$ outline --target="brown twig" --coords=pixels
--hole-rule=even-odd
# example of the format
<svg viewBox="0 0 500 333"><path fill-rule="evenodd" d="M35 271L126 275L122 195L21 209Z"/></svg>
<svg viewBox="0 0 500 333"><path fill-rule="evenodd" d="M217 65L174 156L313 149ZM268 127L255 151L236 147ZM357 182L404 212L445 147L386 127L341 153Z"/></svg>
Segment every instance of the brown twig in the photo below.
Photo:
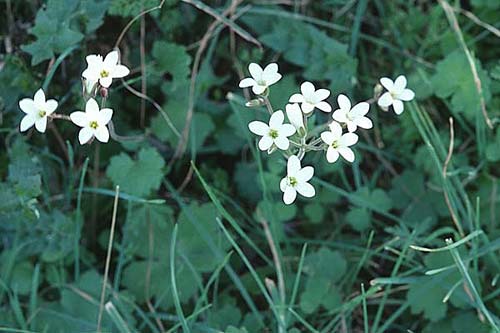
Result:
<svg viewBox="0 0 500 333"><path fill-rule="evenodd" d="M482 21L476 16L471 12L461 8L455 9L454 7L454 10L462 14L478 25L484 28L492 33L498 37L500 37L500 30L493 26L487 23Z"/></svg>

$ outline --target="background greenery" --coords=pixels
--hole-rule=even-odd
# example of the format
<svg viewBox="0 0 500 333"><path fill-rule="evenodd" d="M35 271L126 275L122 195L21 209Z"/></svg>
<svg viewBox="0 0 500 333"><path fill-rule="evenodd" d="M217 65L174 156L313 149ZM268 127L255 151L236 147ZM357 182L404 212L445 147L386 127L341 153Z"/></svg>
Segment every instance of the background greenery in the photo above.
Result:
<svg viewBox="0 0 500 333"><path fill-rule="evenodd" d="M96 0L1 1L0 107L2 111L0 144L0 332L96 332L116 184L121 186L102 323L103 331L122 332L488 332L499 332L500 292L498 281L500 270L499 184L500 132L497 128L500 111L500 1L480 0L442 2L419 0L226 1L168 0L159 8L136 20L120 44L123 62L133 70L124 82L114 81L107 104L114 109L115 132L126 138L106 144L78 145L76 126L56 120L44 135L34 131L22 136L17 129L22 115L17 105L19 98L30 97L42 86L60 102L58 112L66 114L83 107L80 76L87 54L110 52L124 26L141 11L158 5L160 1ZM286 167L279 155L260 154L246 126L249 121L266 117L262 110L245 108L243 92L237 86L249 62L278 62L284 78L270 90L274 108L282 108L304 79L332 89L331 103L336 107L335 96L344 92L357 101L370 99L379 77L406 74L417 97L399 118L372 105L369 115L375 122L375 129L362 134L356 149L356 163L327 164L322 154L308 154L306 162L316 167L316 197L284 206L278 184ZM284 272L285 303L280 293L276 261ZM448 236L456 242L436 253L417 247L442 248ZM454 120L453 154L449 155L450 117ZM487 125L480 103L483 98L492 129ZM182 154L181 135L187 135L186 152ZM478 82L474 80L471 64L476 66ZM317 121L327 121L328 117L318 113ZM191 70L197 74L191 88ZM169 117L178 134L167 124Z"/></svg>

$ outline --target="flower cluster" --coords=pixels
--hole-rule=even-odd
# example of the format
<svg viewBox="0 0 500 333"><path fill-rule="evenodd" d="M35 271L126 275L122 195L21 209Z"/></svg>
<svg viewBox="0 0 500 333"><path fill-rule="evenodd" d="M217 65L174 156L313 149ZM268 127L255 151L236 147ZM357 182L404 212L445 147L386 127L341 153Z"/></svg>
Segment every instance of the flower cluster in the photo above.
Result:
<svg viewBox="0 0 500 333"><path fill-rule="evenodd" d="M258 64L252 63L248 66L251 77L242 79L239 84L240 88L251 88L257 98L248 102L247 107L265 105L270 115L268 123L260 121L253 121L248 124L249 131L261 137L258 143L259 149L270 154L279 150L287 160L287 175L280 181L280 188L283 193L283 202L288 205L294 202L298 194L310 198L315 195L315 189L309 182L314 174L314 168L310 166L302 167L301 162L306 153L312 151L325 151L326 160L330 163L336 163L341 156L345 161L352 163L355 159L355 154L352 148L360 139L355 132L359 129L370 129L374 126L371 120L367 115L370 109L370 101L360 102L356 104L352 103L348 96L340 93L337 97L338 108L332 112L332 107L327 100L331 93L328 89L316 89L313 83L306 81L301 84L299 93L292 94L285 109L289 124L285 122L285 115L282 110L274 110L268 98L270 87L281 79L282 75L278 73L278 65L274 63L269 64L263 69ZM411 101L415 96L414 92L406 87L407 83L405 76L401 75L394 82L388 78L381 78L380 83L387 91L373 98L385 112L391 107L397 115L401 114L404 109L403 101ZM319 125L309 130L308 126L314 126L310 117L316 109L326 113L331 113L331 120L325 124ZM319 133L319 137L315 137L315 133Z"/></svg>
<svg viewBox="0 0 500 333"><path fill-rule="evenodd" d="M101 142L105 143L109 141L110 135L108 125L110 123L113 113L112 109L104 107L107 96L107 90L111 85L113 79L126 77L130 72L128 68L120 63L118 51L111 51L104 58L100 55L90 55L86 57L87 67L82 73L83 83L84 99L86 100L85 111L74 111L68 116L55 113L59 103L54 99L46 99L45 93L42 88L36 92L33 99L25 98L19 101L19 106L22 112L26 114L21 121L20 126L20 131L23 132L34 126L38 132L44 133L46 129L48 120L59 119L69 120L81 128L78 137L81 145L91 142L94 138ZM96 100L98 90L101 94L101 108Z"/></svg>

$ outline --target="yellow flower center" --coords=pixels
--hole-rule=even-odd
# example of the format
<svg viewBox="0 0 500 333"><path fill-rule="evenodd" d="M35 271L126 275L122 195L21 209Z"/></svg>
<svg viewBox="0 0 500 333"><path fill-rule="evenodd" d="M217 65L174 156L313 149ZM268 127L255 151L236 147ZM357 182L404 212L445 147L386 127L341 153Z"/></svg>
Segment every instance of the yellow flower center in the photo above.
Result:
<svg viewBox="0 0 500 333"><path fill-rule="evenodd" d="M334 140L336 141L332 142L331 146L333 147L331 148L337 149L339 147L339 143L338 140Z"/></svg>
<svg viewBox="0 0 500 333"><path fill-rule="evenodd" d="M42 118L46 115L46 111L43 110L39 110L38 114L40 118Z"/></svg>
<svg viewBox="0 0 500 333"><path fill-rule="evenodd" d="M98 125L97 121L91 121L89 126L93 129L97 129Z"/></svg>
<svg viewBox="0 0 500 333"><path fill-rule="evenodd" d="M288 182L290 186L295 187L298 183L297 179L294 177L288 177Z"/></svg>
<svg viewBox="0 0 500 333"><path fill-rule="evenodd" d="M101 78L105 78L109 76L109 72L105 70L102 70L100 73Z"/></svg>
<svg viewBox="0 0 500 333"><path fill-rule="evenodd" d="M273 129L272 129L269 131L269 135L272 139L276 139L279 135L278 131Z"/></svg>

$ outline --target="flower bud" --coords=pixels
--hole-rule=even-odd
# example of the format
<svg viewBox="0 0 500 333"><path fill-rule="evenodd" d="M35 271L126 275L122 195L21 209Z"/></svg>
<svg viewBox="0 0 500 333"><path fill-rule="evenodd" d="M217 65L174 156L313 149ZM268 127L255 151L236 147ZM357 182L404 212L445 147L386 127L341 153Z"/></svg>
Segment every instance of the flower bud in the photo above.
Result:
<svg viewBox="0 0 500 333"><path fill-rule="evenodd" d="M253 108L258 107L264 105L264 101L260 98L256 98L258 99L253 99L249 101L248 100L245 104L246 107Z"/></svg>
<svg viewBox="0 0 500 333"><path fill-rule="evenodd" d="M101 87L100 92L101 97L105 99L108 97L108 89L103 87Z"/></svg>
<svg viewBox="0 0 500 333"><path fill-rule="evenodd" d="M378 99L382 93L383 89L383 88L378 82L374 88L374 99Z"/></svg>

